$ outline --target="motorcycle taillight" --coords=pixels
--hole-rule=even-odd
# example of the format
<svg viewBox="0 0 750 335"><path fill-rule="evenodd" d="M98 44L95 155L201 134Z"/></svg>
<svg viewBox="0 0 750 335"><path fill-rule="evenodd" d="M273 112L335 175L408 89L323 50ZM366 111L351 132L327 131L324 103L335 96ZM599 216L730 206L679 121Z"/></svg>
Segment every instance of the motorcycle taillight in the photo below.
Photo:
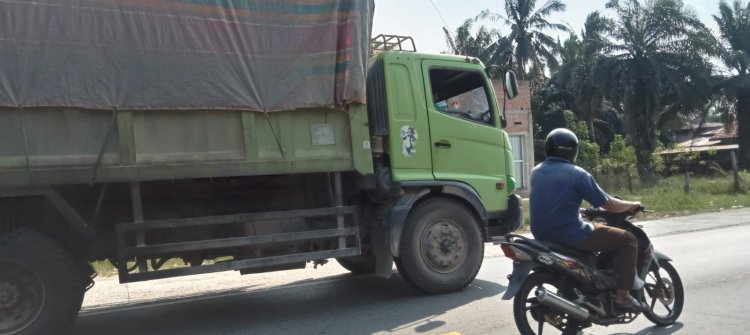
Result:
<svg viewBox="0 0 750 335"><path fill-rule="evenodd" d="M501 244L501 248L503 251L506 257L516 261L530 261L531 257L525 252L517 248L507 244Z"/></svg>

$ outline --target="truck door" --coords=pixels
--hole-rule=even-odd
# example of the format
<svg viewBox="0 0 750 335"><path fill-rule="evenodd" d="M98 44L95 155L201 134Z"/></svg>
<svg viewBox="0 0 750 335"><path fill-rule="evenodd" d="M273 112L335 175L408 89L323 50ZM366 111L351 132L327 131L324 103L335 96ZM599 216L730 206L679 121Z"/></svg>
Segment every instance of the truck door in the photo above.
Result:
<svg viewBox="0 0 750 335"><path fill-rule="evenodd" d="M496 99L491 85L481 68L470 66L474 64L445 61L423 61L423 66L432 151L432 169L435 180L460 181L469 184L479 193L488 211L507 209L507 185L506 176L509 175L505 162L505 148L508 137L501 128Z"/></svg>

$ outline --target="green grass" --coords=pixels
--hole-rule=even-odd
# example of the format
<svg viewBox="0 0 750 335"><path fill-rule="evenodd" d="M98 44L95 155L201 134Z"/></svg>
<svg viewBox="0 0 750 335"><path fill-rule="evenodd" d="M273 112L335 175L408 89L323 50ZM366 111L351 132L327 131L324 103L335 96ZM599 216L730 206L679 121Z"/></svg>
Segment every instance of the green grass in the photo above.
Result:
<svg viewBox="0 0 750 335"><path fill-rule="evenodd" d="M656 216L702 212L716 211L733 208L750 207L750 194L746 191L750 184L750 175L746 173L741 173L740 192L733 193L733 177L729 176L715 177L691 177L689 181L689 192L685 192L684 188L685 182L684 176L676 176L660 180L655 185L649 186L637 186L632 194L626 189L608 193L612 195L618 194L624 199L641 201L646 208L654 211Z"/></svg>
<svg viewBox="0 0 750 335"><path fill-rule="evenodd" d="M92 262L92 266L99 277L108 277L113 276L117 274L115 267L107 260L96 261Z"/></svg>

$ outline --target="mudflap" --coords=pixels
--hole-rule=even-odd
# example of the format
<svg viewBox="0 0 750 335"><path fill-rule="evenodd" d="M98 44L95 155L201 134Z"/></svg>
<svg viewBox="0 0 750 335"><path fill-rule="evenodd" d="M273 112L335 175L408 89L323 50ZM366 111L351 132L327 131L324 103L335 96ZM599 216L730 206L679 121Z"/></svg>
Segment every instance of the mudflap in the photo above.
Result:
<svg viewBox="0 0 750 335"><path fill-rule="evenodd" d="M510 194L508 197L508 216L505 220L506 224L510 226L510 230L511 232L515 231L521 227L524 222L523 209L520 195L514 194Z"/></svg>
<svg viewBox="0 0 750 335"><path fill-rule="evenodd" d="M503 296L502 297L503 300L509 300L515 296L521 288L526 278L534 267L534 262L513 262L513 272L508 277L509 283Z"/></svg>
<svg viewBox="0 0 750 335"><path fill-rule="evenodd" d="M383 220L379 220L374 225L372 239L373 250L376 260L376 264L375 275L382 278L390 278L393 271L392 269L393 265L393 256L390 247L388 230Z"/></svg>

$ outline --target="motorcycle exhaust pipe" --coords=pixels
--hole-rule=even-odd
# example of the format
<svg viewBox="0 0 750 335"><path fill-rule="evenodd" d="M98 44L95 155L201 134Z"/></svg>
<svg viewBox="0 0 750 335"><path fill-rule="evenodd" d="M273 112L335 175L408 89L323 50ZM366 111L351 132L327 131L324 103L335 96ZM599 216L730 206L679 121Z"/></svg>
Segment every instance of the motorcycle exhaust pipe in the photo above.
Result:
<svg viewBox="0 0 750 335"><path fill-rule="evenodd" d="M584 308L572 302L546 290L545 288L541 287L536 290L536 298L543 304L553 308L559 312L567 314L573 318L580 321L587 321L590 317L590 313Z"/></svg>

